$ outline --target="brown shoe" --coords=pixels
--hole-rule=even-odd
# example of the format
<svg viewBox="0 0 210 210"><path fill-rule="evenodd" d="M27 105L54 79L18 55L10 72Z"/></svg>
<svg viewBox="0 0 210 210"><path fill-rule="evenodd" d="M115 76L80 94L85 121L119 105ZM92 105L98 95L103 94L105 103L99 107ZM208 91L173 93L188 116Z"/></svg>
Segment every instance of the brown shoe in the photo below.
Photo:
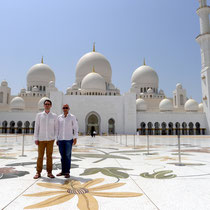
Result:
<svg viewBox="0 0 210 210"><path fill-rule="evenodd" d="M56 175L57 176L61 176L65 175L61 172Z"/></svg>
<svg viewBox="0 0 210 210"><path fill-rule="evenodd" d="M40 173L36 173L36 175L32 178L37 179L41 177L41 174Z"/></svg>
<svg viewBox="0 0 210 210"><path fill-rule="evenodd" d="M51 173L50 172L47 176L50 178L55 178L55 176Z"/></svg>
<svg viewBox="0 0 210 210"><path fill-rule="evenodd" d="M65 174L64 178L65 177L66 178L70 178L70 175L69 174Z"/></svg>

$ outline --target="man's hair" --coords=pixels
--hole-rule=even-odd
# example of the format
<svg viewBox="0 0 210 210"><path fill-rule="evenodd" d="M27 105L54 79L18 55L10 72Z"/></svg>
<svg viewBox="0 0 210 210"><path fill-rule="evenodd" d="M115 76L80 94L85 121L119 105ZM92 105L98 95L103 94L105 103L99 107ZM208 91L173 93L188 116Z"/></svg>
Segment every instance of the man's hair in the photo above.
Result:
<svg viewBox="0 0 210 210"><path fill-rule="evenodd" d="M63 104L63 108L64 106L68 106L70 108L68 104Z"/></svg>
<svg viewBox="0 0 210 210"><path fill-rule="evenodd" d="M48 99L47 99L44 101L44 105L47 101L48 102L52 105L52 101Z"/></svg>

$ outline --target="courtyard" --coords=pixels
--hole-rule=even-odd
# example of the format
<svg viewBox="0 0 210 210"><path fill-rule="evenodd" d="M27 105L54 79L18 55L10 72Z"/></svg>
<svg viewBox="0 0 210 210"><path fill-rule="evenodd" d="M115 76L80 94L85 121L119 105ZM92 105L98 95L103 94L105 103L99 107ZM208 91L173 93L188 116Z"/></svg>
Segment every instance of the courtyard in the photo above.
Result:
<svg viewBox="0 0 210 210"><path fill-rule="evenodd" d="M80 136L77 145L73 147L71 167L71 177L68 179L57 177L54 179L47 178L46 170L42 170L42 177L37 180L32 179L36 172L37 146L34 144L32 135L17 135L9 134L0 136L0 209L44 209L69 209L94 210L98 209L103 210L137 210L141 209L150 210L156 209L165 210L184 210L188 209L193 210L203 210L210 209L210 136L180 136L180 154L179 152L178 136L149 136L129 135L107 136L96 136L94 139L89 136ZM60 172L61 168L60 163L60 157L56 143L54 147L53 159L54 175Z"/></svg>

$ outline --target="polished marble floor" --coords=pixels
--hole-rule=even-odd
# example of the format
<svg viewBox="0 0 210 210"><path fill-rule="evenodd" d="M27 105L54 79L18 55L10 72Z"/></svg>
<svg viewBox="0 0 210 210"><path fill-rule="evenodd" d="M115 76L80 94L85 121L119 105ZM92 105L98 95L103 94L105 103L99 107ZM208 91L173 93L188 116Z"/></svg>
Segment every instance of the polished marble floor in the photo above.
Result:
<svg viewBox="0 0 210 210"><path fill-rule="evenodd" d="M78 139L77 145L73 147L72 155L71 174L70 180L60 176L53 179L47 178L45 169L43 170L41 179L35 180L33 179L36 169L37 147L33 142L33 136L13 135L0 136L0 209L12 210L27 209L67 209L74 210L78 209L85 210L151 210L155 209L166 210L205 210L210 209L210 136L181 136L180 141L181 152L179 157L178 137L174 136L98 136L92 138L89 136L83 136ZM60 157L57 146L54 145L53 161L54 175L60 172Z"/></svg>

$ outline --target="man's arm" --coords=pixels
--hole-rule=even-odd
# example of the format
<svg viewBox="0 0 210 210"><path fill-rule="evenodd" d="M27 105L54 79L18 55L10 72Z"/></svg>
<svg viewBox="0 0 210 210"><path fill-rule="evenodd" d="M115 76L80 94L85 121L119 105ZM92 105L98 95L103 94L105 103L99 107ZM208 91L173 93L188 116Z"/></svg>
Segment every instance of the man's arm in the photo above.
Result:
<svg viewBox="0 0 210 210"><path fill-rule="evenodd" d="M55 123L56 123L55 127L56 137L55 138L57 146L58 146L58 142L59 130L59 119L58 121L59 116L57 116L56 119Z"/></svg>
<svg viewBox="0 0 210 210"><path fill-rule="evenodd" d="M39 143L39 137L40 125L39 114L36 115L35 123L34 136L35 144L38 145Z"/></svg>
<svg viewBox="0 0 210 210"><path fill-rule="evenodd" d="M55 135L54 139L57 140L58 138L58 117L56 114L54 117L54 129Z"/></svg>
<svg viewBox="0 0 210 210"><path fill-rule="evenodd" d="M74 132L73 137L73 144L74 146L77 142L78 134L78 125L75 115L73 118L73 128Z"/></svg>

